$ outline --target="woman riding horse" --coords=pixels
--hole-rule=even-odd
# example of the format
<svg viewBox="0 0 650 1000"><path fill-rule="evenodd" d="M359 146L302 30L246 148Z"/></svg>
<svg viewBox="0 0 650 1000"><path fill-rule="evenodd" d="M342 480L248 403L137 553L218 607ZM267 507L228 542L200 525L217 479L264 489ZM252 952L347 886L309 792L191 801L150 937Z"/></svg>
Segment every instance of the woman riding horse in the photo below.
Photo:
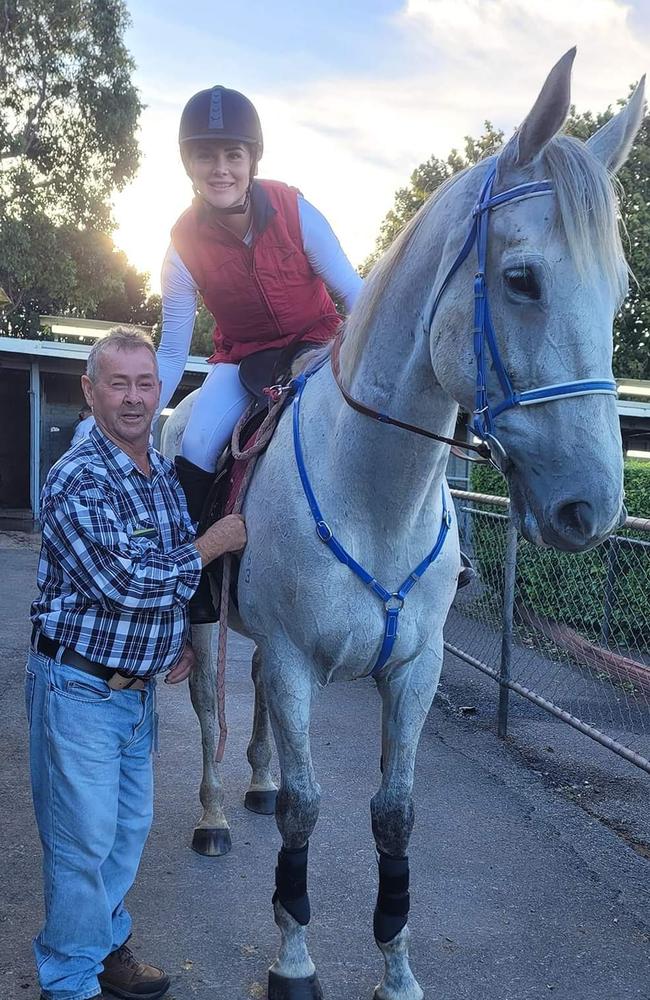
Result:
<svg viewBox="0 0 650 1000"><path fill-rule="evenodd" d="M342 322L327 288L331 289L350 311L362 284L325 217L296 190L280 182L255 179L264 147L260 121L254 106L243 94L219 85L193 95L182 113L179 137L181 157L196 194L191 206L174 225L162 272L163 328L158 356L162 383L161 408L168 404L181 378L190 347L199 293L215 319L213 366L201 389L183 437L177 469L193 519L199 520L219 456L252 398L239 380L239 362L257 352L272 348L293 348L297 345L322 345L333 338ZM191 604L192 623L216 621L208 582L205 576Z"/></svg>
<svg viewBox="0 0 650 1000"><path fill-rule="evenodd" d="M259 118L253 104L241 93L218 85L193 95L182 113L179 136L181 157L195 192L195 200L174 226L162 271L163 325L158 357L162 384L160 408L167 406L181 378L189 352L199 293L215 319L213 367L203 384L184 433L176 466L192 518L199 521L219 456L230 441L234 427L252 400L239 378L239 361L265 349L321 345L334 337L342 321L327 289L331 289L350 311L363 282L350 263L325 217L294 188L277 181L255 180L264 145ZM205 573L190 606L192 624L215 622L217 618ZM458 584L468 583L474 573L464 567Z"/></svg>

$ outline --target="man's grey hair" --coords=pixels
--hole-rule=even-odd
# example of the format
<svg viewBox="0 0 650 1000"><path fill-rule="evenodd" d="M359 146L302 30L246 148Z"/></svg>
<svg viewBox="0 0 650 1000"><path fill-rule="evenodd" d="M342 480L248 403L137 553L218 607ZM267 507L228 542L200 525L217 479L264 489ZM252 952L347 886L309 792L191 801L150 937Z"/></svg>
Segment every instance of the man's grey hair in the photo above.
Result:
<svg viewBox="0 0 650 1000"><path fill-rule="evenodd" d="M112 348L119 350L133 351L138 349L145 348L150 351L154 359L156 368L156 374L158 378L158 362L155 348L150 335L136 328L124 325L113 327L106 336L98 340L93 346L88 356L86 368L86 374L91 382L96 382L100 358L105 351Z"/></svg>

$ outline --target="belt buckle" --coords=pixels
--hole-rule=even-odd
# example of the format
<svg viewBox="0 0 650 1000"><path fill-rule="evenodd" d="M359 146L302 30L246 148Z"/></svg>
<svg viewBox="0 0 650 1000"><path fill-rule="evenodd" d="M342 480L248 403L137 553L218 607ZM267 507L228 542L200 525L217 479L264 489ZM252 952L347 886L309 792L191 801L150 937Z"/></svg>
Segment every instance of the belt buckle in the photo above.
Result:
<svg viewBox="0 0 650 1000"><path fill-rule="evenodd" d="M126 674L115 671L107 682L108 686L113 690L140 690L144 689L144 681L140 678L136 676L130 676Z"/></svg>

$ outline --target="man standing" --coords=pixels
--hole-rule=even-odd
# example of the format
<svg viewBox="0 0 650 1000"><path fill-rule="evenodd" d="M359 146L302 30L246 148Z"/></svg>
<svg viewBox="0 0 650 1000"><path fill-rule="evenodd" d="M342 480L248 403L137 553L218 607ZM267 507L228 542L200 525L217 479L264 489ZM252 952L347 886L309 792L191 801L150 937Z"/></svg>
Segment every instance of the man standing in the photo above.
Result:
<svg viewBox="0 0 650 1000"><path fill-rule="evenodd" d="M84 404L79 411L79 418L72 437L70 447L72 447L89 436L90 432L95 424L95 422L90 405Z"/></svg>
<svg viewBox="0 0 650 1000"><path fill-rule="evenodd" d="M134 880L152 819L152 757L155 735L155 676L166 670L171 684L187 678L194 659L186 640L188 625L187 605L198 584L202 566L227 551L240 550L246 542L243 521L235 515L222 519L197 540L172 464L149 447L149 434L161 390L152 340L137 331L117 327L91 349L81 387L97 421L87 440L62 457L50 472L42 494L42 546L38 571L39 596L32 606L33 635L26 676L32 786L36 817L44 854L45 923L34 943L42 1000L81 1000L102 995L102 986L119 997L154 1000L168 991L170 981L163 971L138 961L126 945L131 932L131 919L123 900Z"/></svg>

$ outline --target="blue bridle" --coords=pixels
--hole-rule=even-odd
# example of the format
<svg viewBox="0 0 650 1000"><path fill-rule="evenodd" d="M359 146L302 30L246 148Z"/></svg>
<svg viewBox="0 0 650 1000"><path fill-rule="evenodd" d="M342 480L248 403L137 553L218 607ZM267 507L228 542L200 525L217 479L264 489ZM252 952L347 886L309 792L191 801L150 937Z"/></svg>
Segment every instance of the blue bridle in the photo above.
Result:
<svg viewBox="0 0 650 1000"><path fill-rule="evenodd" d="M474 279L474 315L473 344L476 361L475 405L470 426L474 434L489 445L504 461L508 455L494 434L494 420L501 413L516 406L527 406L567 397L594 394L617 394L616 383L611 379L582 379L544 386L520 392L514 390L499 353L490 311L486 278L489 212L503 205L521 199L553 193L553 183L547 180L521 184L493 196L492 190L497 170L496 165L487 175L472 213L472 224L464 244L438 289L432 294L423 311L423 324L427 335L441 299L451 279L466 259L476 243L477 267ZM503 393L503 400L494 406L488 398L487 377L488 351Z"/></svg>

